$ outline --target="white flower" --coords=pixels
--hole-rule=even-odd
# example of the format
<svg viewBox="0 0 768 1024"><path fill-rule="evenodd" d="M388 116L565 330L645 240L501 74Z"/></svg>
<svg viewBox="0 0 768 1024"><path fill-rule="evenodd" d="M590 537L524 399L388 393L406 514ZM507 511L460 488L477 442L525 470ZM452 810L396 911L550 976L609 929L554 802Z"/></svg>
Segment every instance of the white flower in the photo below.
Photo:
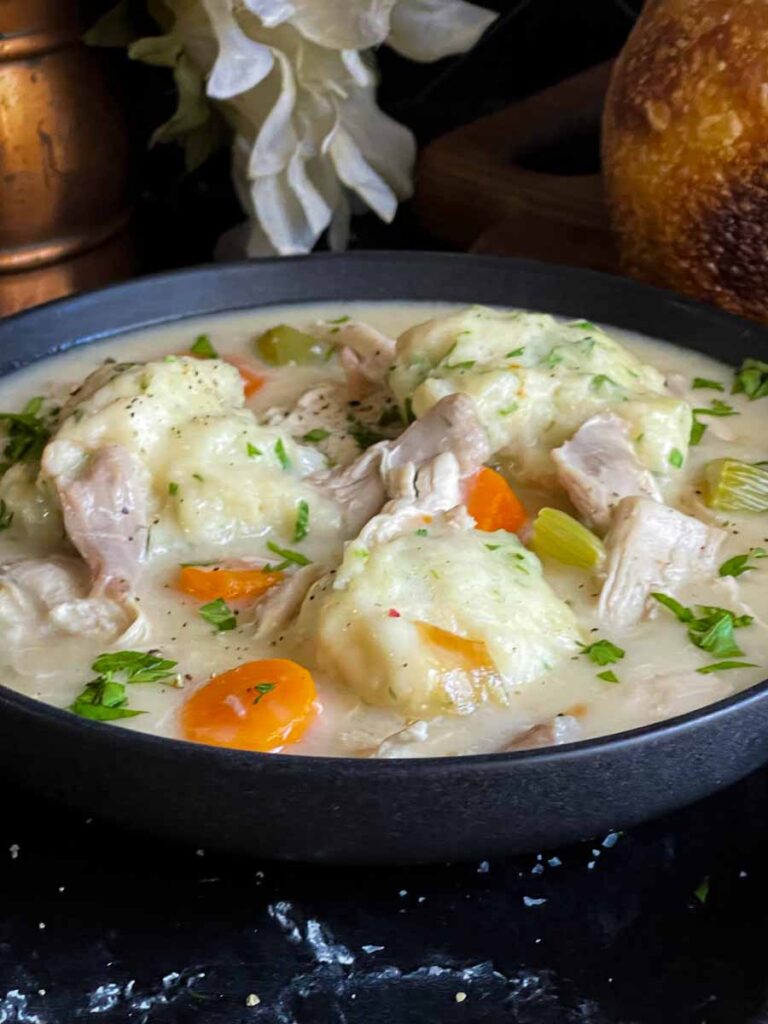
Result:
<svg viewBox="0 0 768 1024"><path fill-rule="evenodd" d="M332 248L342 248L347 242L351 196L356 196L386 222L394 217L398 201L411 195L415 144L410 132L382 112L375 103L376 73L370 48L386 43L411 60L432 61L470 48L497 15L463 0L156 0L151 7L165 34L137 40L128 49L133 58L173 67L179 98L175 115L155 132L155 141L183 140L190 167L203 160L218 137L208 100L222 113L234 133L232 170L237 194L249 218L243 249L251 256L277 253L284 255L308 252L327 228ZM112 11L89 35L90 42L116 43L118 19Z"/></svg>

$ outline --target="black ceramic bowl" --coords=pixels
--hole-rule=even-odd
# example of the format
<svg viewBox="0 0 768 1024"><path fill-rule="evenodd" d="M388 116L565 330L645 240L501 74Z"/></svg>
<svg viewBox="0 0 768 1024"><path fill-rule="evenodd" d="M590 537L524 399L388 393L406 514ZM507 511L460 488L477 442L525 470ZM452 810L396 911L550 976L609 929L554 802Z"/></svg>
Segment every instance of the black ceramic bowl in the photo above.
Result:
<svg viewBox="0 0 768 1024"><path fill-rule="evenodd" d="M19 781L97 815L191 843L264 857L327 862L425 862L538 850L639 822L706 795L738 779L768 759L768 682L701 710L649 727L556 748L459 758L408 760L357 760L248 753L153 737L84 720L0 687L0 770ZM508 305L591 319L660 337L733 363L768 350L768 330L658 290L591 272L492 258L430 254L372 253L306 258L211 267L140 280L48 305L0 323L0 375L69 347L141 327L189 317L280 303L359 300L425 300Z"/></svg>

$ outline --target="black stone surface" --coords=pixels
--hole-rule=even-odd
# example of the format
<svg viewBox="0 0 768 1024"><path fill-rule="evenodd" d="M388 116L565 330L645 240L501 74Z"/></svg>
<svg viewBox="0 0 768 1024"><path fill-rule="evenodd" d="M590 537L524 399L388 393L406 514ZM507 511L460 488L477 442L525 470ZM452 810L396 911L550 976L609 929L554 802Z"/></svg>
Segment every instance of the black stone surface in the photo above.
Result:
<svg viewBox="0 0 768 1024"><path fill-rule="evenodd" d="M493 1024L759 1024L768 1020L768 974L765 963L768 893L766 868L768 771L762 771L716 797L627 834L548 852L506 860L427 868L326 869L243 861L167 844L109 827L5 786L0 824L0 1024L67 1024L82 1020L108 1024ZM706 878L710 885L704 903L696 895Z"/></svg>

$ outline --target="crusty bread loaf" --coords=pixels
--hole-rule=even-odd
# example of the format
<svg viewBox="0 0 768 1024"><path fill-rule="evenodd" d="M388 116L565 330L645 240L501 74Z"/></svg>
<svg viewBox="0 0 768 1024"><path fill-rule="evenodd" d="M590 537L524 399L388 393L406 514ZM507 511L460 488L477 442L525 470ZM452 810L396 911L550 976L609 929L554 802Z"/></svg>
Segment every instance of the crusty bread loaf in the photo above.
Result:
<svg viewBox="0 0 768 1024"><path fill-rule="evenodd" d="M649 0L615 67L605 106L603 148L605 181L614 225L619 237L624 269L635 276L714 302L734 312L768 322L768 0Z"/></svg>

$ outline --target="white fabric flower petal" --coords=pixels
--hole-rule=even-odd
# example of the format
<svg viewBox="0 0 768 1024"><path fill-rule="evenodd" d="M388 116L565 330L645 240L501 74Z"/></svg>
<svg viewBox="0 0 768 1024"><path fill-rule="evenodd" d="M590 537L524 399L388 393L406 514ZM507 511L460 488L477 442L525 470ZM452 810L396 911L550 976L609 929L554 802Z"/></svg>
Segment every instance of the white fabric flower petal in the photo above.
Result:
<svg viewBox="0 0 768 1024"><path fill-rule="evenodd" d="M328 149L339 178L342 182L359 195L378 216L387 223L393 219L397 205L397 197L385 180L380 176L366 160L363 154L351 135L341 123L334 133Z"/></svg>
<svg viewBox="0 0 768 1024"><path fill-rule="evenodd" d="M376 79L373 70L365 61L362 56L358 51L350 49L343 49L340 54L342 60L345 67L355 82L360 86L365 87L375 85Z"/></svg>
<svg viewBox="0 0 768 1024"><path fill-rule="evenodd" d="M313 233L302 208L288 183L286 174L282 172L275 175L259 178L251 185L251 197L257 218L269 240L280 255L295 255L308 252L314 244L317 236Z"/></svg>
<svg viewBox="0 0 768 1024"><path fill-rule="evenodd" d="M314 236L313 245L331 221L333 210L309 176L305 159L298 150L293 154L287 169L287 180L301 206L310 229Z"/></svg>
<svg viewBox="0 0 768 1024"><path fill-rule="evenodd" d="M208 80L207 94L214 99L224 100L243 93L259 84L273 67L273 58L269 47L251 39L241 30L232 12L230 0L202 0L216 37L219 50Z"/></svg>
<svg viewBox="0 0 768 1024"><path fill-rule="evenodd" d="M391 15L391 30L386 42L401 55L415 61L426 62L436 61L444 57L466 51L475 45L482 34L498 16L497 13L463 0L399 0Z"/></svg>
<svg viewBox="0 0 768 1024"><path fill-rule="evenodd" d="M402 125L385 114L376 105L372 91L355 90L347 101L339 105L339 116L342 124L370 165L388 183L398 198L408 198L412 193L413 170L416 154L416 144L412 133Z"/></svg>
<svg viewBox="0 0 768 1024"><path fill-rule="evenodd" d="M390 31L390 13L398 0L292 0L295 11L290 20L305 37L322 46L337 50L346 49L360 50L378 45L384 41Z"/></svg>
<svg viewBox="0 0 768 1024"><path fill-rule="evenodd" d="M286 168L299 143L291 120L296 100L296 85L292 68L286 56L279 50L273 48L272 53L275 63L271 76L275 76L275 81L272 85L275 97L274 104L265 119L259 131L250 157L249 168L249 177L255 178L261 175L275 174ZM271 83L265 81L261 87L266 90Z"/></svg>
<svg viewBox="0 0 768 1024"><path fill-rule="evenodd" d="M289 20L295 13L295 5L287 0L243 0L245 8L260 18L265 28L273 28Z"/></svg>

